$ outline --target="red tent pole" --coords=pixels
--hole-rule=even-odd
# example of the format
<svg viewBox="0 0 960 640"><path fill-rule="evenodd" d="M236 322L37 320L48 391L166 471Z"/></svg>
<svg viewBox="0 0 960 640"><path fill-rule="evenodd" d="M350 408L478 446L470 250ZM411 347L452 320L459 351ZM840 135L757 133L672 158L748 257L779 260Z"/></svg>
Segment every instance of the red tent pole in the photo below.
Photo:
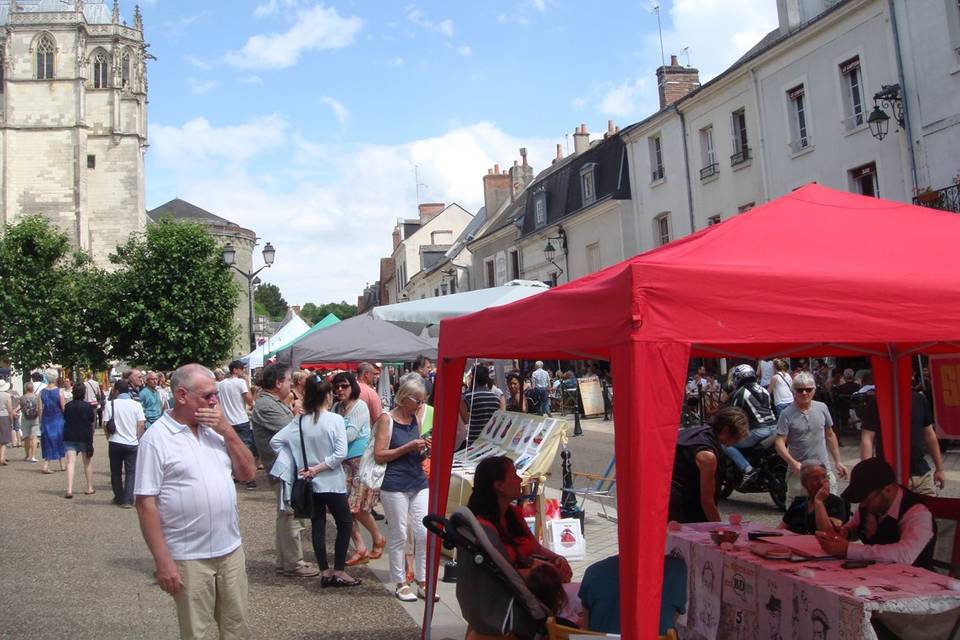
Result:
<svg viewBox="0 0 960 640"><path fill-rule="evenodd" d="M911 443L911 384L912 364L909 356L897 355L893 345L889 347L890 356L886 358L875 356L870 359L876 386L877 407L880 421L884 458L894 467L898 481L906 486L909 482Z"/></svg>
<svg viewBox="0 0 960 640"><path fill-rule="evenodd" d="M465 358L443 358L441 355L438 359L438 367L435 379L435 406L429 488L428 513L445 515L448 496L453 455L456 442L457 427ZM425 601L425 606L421 637L425 640L430 639L430 628L434 607L433 596L435 592L439 568L441 544L435 535L427 535L427 571L428 595Z"/></svg>
<svg viewBox="0 0 960 640"><path fill-rule="evenodd" d="M629 342L611 348L611 367L615 382L617 400L614 405L615 442L618 492L618 535L620 563L621 632L624 640L657 637L664 562L670 483L685 386L685 376L690 350L690 344Z"/></svg>

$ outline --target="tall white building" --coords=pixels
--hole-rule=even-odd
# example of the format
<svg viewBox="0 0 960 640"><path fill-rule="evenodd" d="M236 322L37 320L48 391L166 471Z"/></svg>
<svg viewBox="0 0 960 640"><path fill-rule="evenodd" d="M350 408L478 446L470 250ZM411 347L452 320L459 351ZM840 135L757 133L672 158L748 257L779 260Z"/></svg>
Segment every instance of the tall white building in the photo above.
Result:
<svg viewBox="0 0 960 640"><path fill-rule="evenodd" d="M131 27L121 19L117 1L108 6L101 0L0 0L0 223L12 223L22 216L39 214L64 231L76 246L89 252L96 262L105 267L108 255L133 232L142 230L146 223L144 195L144 154L147 142L146 119L147 85L142 17L136 8Z"/></svg>

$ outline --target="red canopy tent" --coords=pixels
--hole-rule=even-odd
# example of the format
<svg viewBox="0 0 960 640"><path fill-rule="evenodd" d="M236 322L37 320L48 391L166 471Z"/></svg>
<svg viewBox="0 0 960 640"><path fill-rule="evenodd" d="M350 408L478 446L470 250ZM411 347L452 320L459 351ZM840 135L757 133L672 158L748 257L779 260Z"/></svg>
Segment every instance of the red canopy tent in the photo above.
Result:
<svg viewBox="0 0 960 640"><path fill-rule="evenodd" d="M614 411L617 468L623 638L655 637L658 622L669 486L688 362L691 356L870 355L874 371L884 440L896 444L885 451L903 478L908 468L911 354L960 351L960 215L855 195L810 184L774 201L692 235L532 298L441 322L437 398L439 428L435 428L433 470L430 481L430 512L442 512L446 504L461 388L461 374L468 358L609 359L617 393ZM440 548L430 536L431 588L436 579ZM432 608L428 605L423 626L427 637Z"/></svg>

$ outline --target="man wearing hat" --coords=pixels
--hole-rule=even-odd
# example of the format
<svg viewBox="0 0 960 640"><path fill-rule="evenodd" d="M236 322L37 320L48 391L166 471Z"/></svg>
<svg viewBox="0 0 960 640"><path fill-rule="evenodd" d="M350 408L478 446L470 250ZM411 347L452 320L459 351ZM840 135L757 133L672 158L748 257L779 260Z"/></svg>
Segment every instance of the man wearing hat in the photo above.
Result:
<svg viewBox="0 0 960 640"><path fill-rule="evenodd" d="M859 508L847 524L835 532L820 531L816 534L821 547L829 554L853 560L874 560L909 564L931 569L936 538L936 527L931 513L916 494L897 483L893 468L883 458L872 458L861 461L852 469L850 485L840 496L848 503L859 503ZM857 537L863 544L849 544L849 537Z"/></svg>

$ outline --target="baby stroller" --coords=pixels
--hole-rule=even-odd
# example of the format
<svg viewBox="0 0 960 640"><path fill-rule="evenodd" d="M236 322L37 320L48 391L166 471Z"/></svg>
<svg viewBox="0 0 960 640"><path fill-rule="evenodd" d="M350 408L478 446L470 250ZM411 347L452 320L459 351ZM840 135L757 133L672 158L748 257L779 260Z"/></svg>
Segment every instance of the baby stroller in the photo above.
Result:
<svg viewBox="0 0 960 640"><path fill-rule="evenodd" d="M514 634L522 640L532 639L539 633L544 633L546 618L550 615L546 608L527 588L525 582L506 559L501 541L493 530L485 528L468 508L460 506L448 519L432 514L425 517L423 521L428 530L442 539L444 547L457 550L458 568L456 592L462 615L474 631L481 634L496 635Z"/></svg>

